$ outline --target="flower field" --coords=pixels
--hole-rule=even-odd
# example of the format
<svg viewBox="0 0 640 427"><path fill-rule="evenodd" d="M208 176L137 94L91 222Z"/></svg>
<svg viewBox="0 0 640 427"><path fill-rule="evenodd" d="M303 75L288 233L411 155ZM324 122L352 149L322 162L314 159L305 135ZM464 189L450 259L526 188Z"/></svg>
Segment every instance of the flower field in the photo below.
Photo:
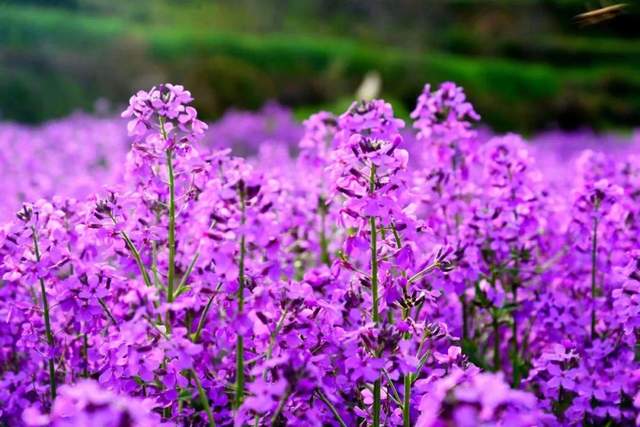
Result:
<svg viewBox="0 0 640 427"><path fill-rule="evenodd" d="M0 176L4 185L0 218L0 426L107 427L210 426L630 426L640 423L640 136L545 133L526 140L515 134L497 135L487 130L461 87L446 82L438 87L425 86L406 124L384 100L358 101L340 116L321 111L299 125L286 109L270 104L258 113L233 112L209 126L198 119L191 93L180 85L164 84L133 95L122 119L77 115L36 127L0 123Z"/></svg>

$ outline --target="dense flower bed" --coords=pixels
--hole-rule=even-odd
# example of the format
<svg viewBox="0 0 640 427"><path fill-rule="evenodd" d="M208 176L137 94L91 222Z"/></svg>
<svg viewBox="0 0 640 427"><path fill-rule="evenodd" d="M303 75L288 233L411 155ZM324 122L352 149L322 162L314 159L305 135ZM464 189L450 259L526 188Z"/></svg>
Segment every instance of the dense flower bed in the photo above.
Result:
<svg viewBox="0 0 640 427"><path fill-rule="evenodd" d="M383 100L356 102L341 117L322 112L309 118L301 130L284 111L269 106L262 115L235 114L207 129L191 105L192 95L179 85L164 84L134 95L126 112L129 144L117 121L78 117L36 129L0 126L2 174L8 194L0 230L0 426L247 426L310 425L437 426L632 425L640 421L640 163L638 138L582 141L586 138L547 135L531 146L517 135L496 136L476 129L480 118L459 87L447 82L438 88L424 87L408 127ZM225 146L250 155L238 158Z"/></svg>

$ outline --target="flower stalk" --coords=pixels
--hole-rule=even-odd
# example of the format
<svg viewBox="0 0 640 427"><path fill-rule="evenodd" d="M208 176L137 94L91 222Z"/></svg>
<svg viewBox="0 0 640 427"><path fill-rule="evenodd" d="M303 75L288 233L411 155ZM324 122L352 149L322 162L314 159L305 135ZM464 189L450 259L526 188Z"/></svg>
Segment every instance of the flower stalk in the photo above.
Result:
<svg viewBox="0 0 640 427"><path fill-rule="evenodd" d="M403 420L403 427L411 427L411 399L413 380L414 375L409 371L404 377L403 381L404 389L402 406ZM405 308L403 311L403 319L407 319L409 316L409 309ZM404 335L404 339L410 339L411 335L408 331Z"/></svg>
<svg viewBox="0 0 640 427"><path fill-rule="evenodd" d="M172 152L169 148L166 153L169 181L169 218L168 239L169 259L167 283L167 299L169 303L173 302L174 293L175 267L176 244L175 243L175 182L172 157Z"/></svg>
<svg viewBox="0 0 640 427"><path fill-rule="evenodd" d="M594 340L596 336L596 293L597 262L597 240L598 222L597 218L594 218L593 225L592 247L591 254L591 300L592 304L591 317L591 340Z"/></svg>
<svg viewBox="0 0 640 427"><path fill-rule="evenodd" d="M370 230L371 272L372 304L372 319L375 324L379 324L378 289L378 275L377 238L376 219L373 215L369 217ZM379 377L374 383L373 396L373 427L380 427L381 397L381 382ZM375 190L376 168L373 163L371 166L369 185L370 194L373 194Z"/></svg>
<svg viewBox="0 0 640 427"><path fill-rule="evenodd" d="M52 351L54 346L54 342L50 318L50 309L44 281L43 277L39 277L39 281L43 308L43 313L45 328L46 339L50 351ZM50 395L52 401L55 400L57 392L56 393L57 388L55 374L54 356L51 354L48 360ZM34 251L37 263L40 263L41 259L38 241L38 236L35 227L32 227L32 236L34 247Z"/></svg>
<svg viewBox="0 0 640 427"><path fill-rule="evenodd" d="M207 415L209 427L216 427L215 419L212 412L208 398L199 378L197 372L193 369L191 369L192 375L197 387L201 403L203 406Z"/></svg>
<svg viewBox="0 0 640 427"><path fill-rule="evenodd" d="M327 203L324 197L320 196L318 200L318 209L320 217L320 236L321 258L321 262L330 267L331 263L328 247L328 240L326 234L326 219L328 211Z"/></svg>
<svg viewBox="0 0 640 427"><path fill-rule="evenodd" d="M242 335L238 332L236 346L236 357L235 406L238 409L242 403L244 396L244 340ZM238 316L242 315L244 308L245 267L246 245L244 230L242 229L240 241L239 266L238 279L237 302L237 308ZM246 197L244 185L239 187L239 195L241 215L240 227L244 227L246 221L245 214L245 197Z"/></svg>
<svg viewBox="0 0 640 427"><path fill-rule="evenodd" d="M494 341L493 339L494 348L493 357L494 371L498 372L501 368L500 341L500 336L498 314L494 309L492 315L492 326L494 334Z"/></svg>
<svg viewBox="0 0 640 427"><path fill-rule="evenodd" d="M316 394L321 401L327 406L333 415L336 421L340 427L347 427L346 422L342 418L336 408L333 404L324 394L320 389L316 389Z"/></svg>
<svg viewBox="0 0 640 427"><path fill-rule="evenodd" d="M171 304L174 300L175 262L176 251L175 234L175 181L175 177L173 165L173 152L171 147L165 150L168 179L169 195L168 242L168 249L169 253L167 277L167 302ZM165 143L168 143L168 135L165 126L165 118L159 115L159 123L161 135ZM172 324L171 314L168 310L165 317L165 325L167 333L170 334Z"/></svg>

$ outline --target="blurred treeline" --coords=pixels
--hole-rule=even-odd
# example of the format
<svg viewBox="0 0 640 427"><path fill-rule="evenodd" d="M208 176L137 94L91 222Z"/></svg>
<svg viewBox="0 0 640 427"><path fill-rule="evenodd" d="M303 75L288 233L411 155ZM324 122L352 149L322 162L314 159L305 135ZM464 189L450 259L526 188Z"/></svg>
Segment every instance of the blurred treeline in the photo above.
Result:
<svg viewBox="0 0 640 427"><path fill-rule="evenodd" d="M79 108L93 110L96 99L105 99L116 105L125 102L132 91L164 81L182 82L195 93L200 111L206 119L216 117L229 107L255 109L271 98L293 107L302 115L319 108L340 110L348 103L365 74L375 69L382 77L382 93L403 115L412 108L423 83L453 80L463 85L485 120L498 130L530 131L550 127L572 128L586 126L602 129L632 127L640 124L640 6L630 2L622 15L597 25L582 28L573 21L574 15L602 5L596 1L570 0L497 0L491 1L433 0L79 0L0 0L0 117L30 123L61 116Z"/></svg>

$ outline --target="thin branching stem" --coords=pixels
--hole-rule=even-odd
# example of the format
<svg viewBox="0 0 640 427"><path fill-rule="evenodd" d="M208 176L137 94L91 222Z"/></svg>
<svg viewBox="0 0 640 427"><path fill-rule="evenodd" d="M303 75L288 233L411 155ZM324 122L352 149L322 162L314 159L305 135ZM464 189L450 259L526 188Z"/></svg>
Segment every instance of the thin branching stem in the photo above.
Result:
<svg viewBox="0 0 640 427"><path fill-rule="evenodd" d="M185 291L187 290L186 283L199 257L199 252L196 252L185 273L182 277L175 291L175 296L179 296Z"/></svg>
<svg viewBox="0 0 640 427"><path fill-rule="evenodd" d="M209 423L209 427L215 427L216 425L215 421L210 405L209 400L199 378L197 373L195 369L191 369L192 375L197 387L200 398L201 403L204 408L208 418Z"/></svg>
<svg viewBox="0 0 640 427"><path fill-rule="evenodd" d="M129 250L134 258L135 261L146 285L146 286L151 287L152 283L150 276L142 260L141 255L139 251L133 242L125 231L120 231L120 235L124 241L126 246ZM117 225L117 221L111 212L109 215L113 223Z"/></svg>
<svg viewBox="0 0 640 427"><path fill-rule="evenodd" d="M278 423L278 419L282 413L291 393L292 392L288 389L287 389L280 399L277 407L271 419L271 424L270 422L271 427L275 427Z"/></svg>
<svg viewBox="0 0 640 427"><path fill-rule="evenodd" d="M206 318L210 309L215 295L212 295L209 299L199 319L196 331L193 335L192 341L195 343L199 341L204 325L206 321Z"/></svg>
<svg viewBox="0 0 640 427"><path fill-rule="evenodd" d="M117 322L115 318L108 307L105 302L102 298L98 297L98 302L109 319L114 325L115 326L117 326Z"/></svg>
<svg viewBox="0 0 640 427"><path fill-rule="evenodd" d="M403 403L399 393L396 387L387 370L383 369L382 371L386 379L392 394L388 395L403 411Z"/></svg>
<svg viewBox="0 0 640 427"><path fill-rule="evenodd" d="M420 279L425 275L441 267L440 261L436 261L417 273L410 277L407 282L409 284L413 283Z"/></svg>
<svg viewBox="0 0 640 427"><path fill-rule="evenodd" d="M346 423L342 418L337 410L333 404L324 394L320 389L316 389L316 394L321 401L327 405L327 406L340 426L341 427L347 427Z"/></svg>

